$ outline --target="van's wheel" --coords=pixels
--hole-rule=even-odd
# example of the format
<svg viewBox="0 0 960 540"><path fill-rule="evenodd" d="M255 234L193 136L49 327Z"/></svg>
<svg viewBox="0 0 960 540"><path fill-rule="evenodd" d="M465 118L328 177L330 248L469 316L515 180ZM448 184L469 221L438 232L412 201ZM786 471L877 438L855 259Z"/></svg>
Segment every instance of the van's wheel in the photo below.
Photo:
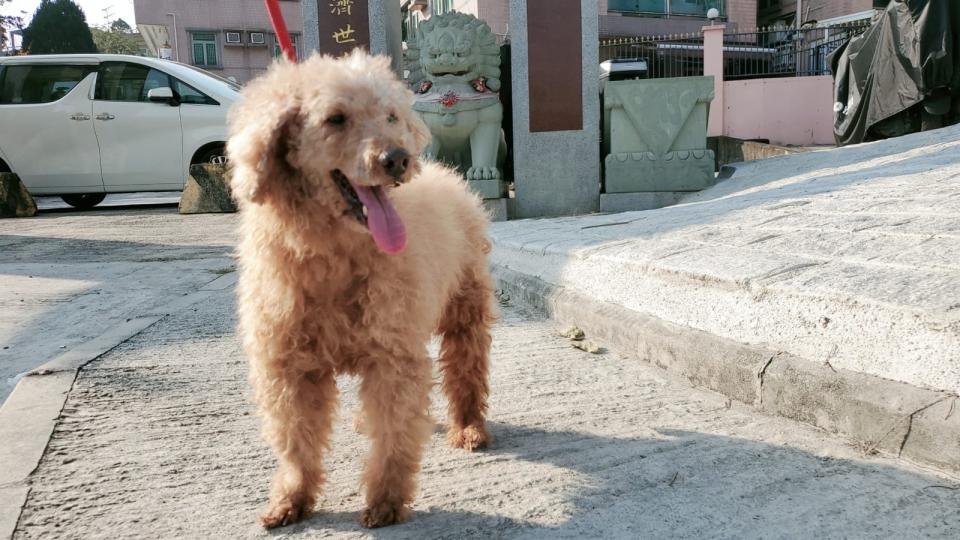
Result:
<svg viewBox="0 0 960 540"><path fill-rule="evenodd" d="M92 193L90 194L73 194L61 196L62 200L69 205L79 209L88 209L94 207L105 199L106 193Z"/></svg>
<svg viewBox="0 0 960 540"><path fill-rule="evenodd" d="M222 165L226 163L226 154L225 147L221 145L211 147L196 155L191 165L202 164L217 164Z"/></svg>

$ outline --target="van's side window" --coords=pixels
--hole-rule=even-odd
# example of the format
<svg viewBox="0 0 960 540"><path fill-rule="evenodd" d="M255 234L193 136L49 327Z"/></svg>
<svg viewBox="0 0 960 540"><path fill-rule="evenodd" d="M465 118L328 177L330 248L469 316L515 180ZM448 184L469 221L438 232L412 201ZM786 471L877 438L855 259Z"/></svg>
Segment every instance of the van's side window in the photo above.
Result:
<svg viewBox="0 0 960 540"><path fill-rule="evenodd" d="M151 89L170 86L169 76L165 73L140 64L121 62L109 62L101 64L99 72L95 94L95 100L134 102L146 102L148 93Z"/></svg>
<svg viewBox="0 0 960 540"><path fill-rule="evenodd" d="M48 103L57 101L65 96L90 73L96 69L92 66L72 65L8 65L3 69L0 84L0 105L7 104L33 104Z"/></svg>
<svg viewBox="0 0 960 540"><path fill-rule="evenodd" d="M217 101L188 85L176 79L173 79L174 87L173 89L179 100L183 104L220 105Z"/></svg>

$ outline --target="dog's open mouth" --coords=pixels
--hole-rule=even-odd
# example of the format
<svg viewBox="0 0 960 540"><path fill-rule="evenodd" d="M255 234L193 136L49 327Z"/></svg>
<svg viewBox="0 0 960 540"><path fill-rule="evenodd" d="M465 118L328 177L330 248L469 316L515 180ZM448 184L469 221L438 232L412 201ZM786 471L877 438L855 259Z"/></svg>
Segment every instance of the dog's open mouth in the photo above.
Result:
<svg viewBox="0 0 960 540"><path fill-rule="evenodd" d="M348 213L359 222L368 228L377 246L385 252L393 254L403 250L406 243L406 232L402 220L396 211L382 186L359 186L350 181L343 172L338 169L331 171L331 176L348 206Z"/></svg>

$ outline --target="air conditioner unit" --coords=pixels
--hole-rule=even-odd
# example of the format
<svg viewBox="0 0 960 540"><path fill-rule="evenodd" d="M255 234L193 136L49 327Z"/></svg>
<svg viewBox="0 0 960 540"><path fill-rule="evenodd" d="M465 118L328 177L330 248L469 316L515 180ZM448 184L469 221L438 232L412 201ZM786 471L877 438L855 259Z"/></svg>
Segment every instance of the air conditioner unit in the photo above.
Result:
<svg viewBox="0 0 960 540"><path fill-rule="evenodd" d="M265 37L265 33L261 32L249 32L249 43L253 45L265 45L266 43Z"/></svg>
<svg viewBox="0 0 960 540"><path fill-rule="evenodd" d="M235 31L225 31L225 44L242 44L241 36L241 32Z"/></svg>

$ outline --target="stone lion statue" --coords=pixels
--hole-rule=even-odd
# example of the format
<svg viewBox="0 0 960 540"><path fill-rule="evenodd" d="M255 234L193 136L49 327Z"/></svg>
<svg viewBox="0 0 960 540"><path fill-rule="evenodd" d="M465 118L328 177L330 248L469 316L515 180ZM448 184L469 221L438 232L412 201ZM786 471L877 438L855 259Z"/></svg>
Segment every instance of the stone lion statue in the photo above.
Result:
<svg viewBox="0 0 960 540"><path fill-rule="evenodd" d="M425 152L426 157L440 160L458 166L484 198L502 197L502 164L507 150L502 129L503 108L498 93L501 85L499 48L489 25L471 15L451 11L422 22L409 40L406 54L408 79L416 96L414 108L429 127L433 135L432 142Z"/></svg>

